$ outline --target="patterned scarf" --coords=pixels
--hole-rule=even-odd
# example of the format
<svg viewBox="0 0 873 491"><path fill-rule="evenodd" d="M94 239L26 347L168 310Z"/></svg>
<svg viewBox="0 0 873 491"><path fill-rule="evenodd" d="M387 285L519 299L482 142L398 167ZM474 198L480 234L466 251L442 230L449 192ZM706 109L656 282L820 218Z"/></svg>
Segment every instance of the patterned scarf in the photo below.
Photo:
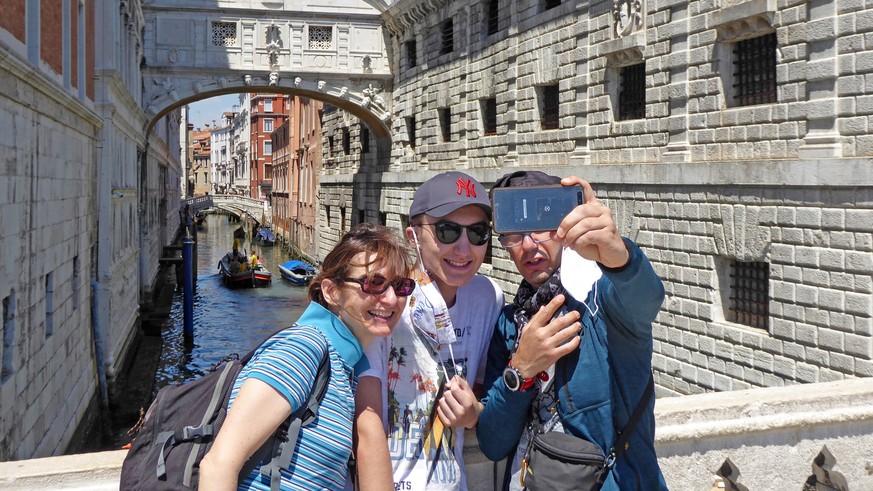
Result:
<svg viewBox="0 0 873 491"><path fill-rule="evenodd" d="M516 343L513 353L517 347L522 328L529 322L531 317L543 306L548 304L556 295L564 293L565 291L560 279L560 268L558 268L545 283L535 290L532 285L525 280L523 280L516 294L513 304L515 308L514 316L514 320L518 330L518 335L516 339Z"/></svg>

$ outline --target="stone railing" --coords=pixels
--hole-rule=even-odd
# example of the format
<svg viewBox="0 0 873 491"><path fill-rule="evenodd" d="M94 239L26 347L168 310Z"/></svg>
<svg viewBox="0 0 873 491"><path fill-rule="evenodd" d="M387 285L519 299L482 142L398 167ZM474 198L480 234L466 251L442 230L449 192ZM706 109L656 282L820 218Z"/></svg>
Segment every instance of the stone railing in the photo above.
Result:
<svg viewBox="0 0 873 491"><path fill-rule="evenodd" d="M873 490L873 378L658 399L656 406L658 456L671 491L721 489L754 490L789 490L816 489ZM0 463L0 490L60 489L117 490L120 470L126 451L116 451ZM476 491L494 489L495 466L478 451L474 432L468 430L465 451L469 489Z"/></svg>

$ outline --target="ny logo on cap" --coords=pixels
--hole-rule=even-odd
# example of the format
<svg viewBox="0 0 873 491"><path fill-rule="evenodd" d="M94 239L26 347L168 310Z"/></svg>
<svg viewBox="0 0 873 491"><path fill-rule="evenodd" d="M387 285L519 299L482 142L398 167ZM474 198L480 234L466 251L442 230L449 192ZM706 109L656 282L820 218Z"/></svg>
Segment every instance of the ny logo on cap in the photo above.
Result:
<svg viewBox="0 0 873 491"><path fill-rule="evenodd" d="M456 182L457 186L457 194L460 195L464 191L466 191L466 197L476 197L475 185L471 179L464 180L463 178L459 178Z"/></svg>

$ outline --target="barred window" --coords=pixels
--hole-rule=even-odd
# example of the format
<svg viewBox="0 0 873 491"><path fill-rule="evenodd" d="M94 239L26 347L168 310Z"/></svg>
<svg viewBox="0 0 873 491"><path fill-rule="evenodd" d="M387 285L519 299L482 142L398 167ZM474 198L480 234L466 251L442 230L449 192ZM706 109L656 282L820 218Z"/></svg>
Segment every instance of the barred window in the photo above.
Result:
<svg viewBox="0 0 873 491"><path fill-rule="evenodd" d="M440 54L445 54L450 53L454 50L454 46L453 39L454 35L453 20L449 19L442 23L441 28L441 49Z"/></svg>
<svg viewBox="0 0 873 491"><path fill-rule="evenodd" d="M350 132L348 128L342 128L342 146L344 155L349 155L351 150L350 139Z"/></svg>
<svg viewBox="0 0 873 491"><path fill-rule="evenodd" d="M413 116L406 118L407 134L409 145L413 150L416 146L416 118Z"/></svg>
<svg viewBox="0 0 873 491"><path fill-rule="evenodd" d="M309 49L322 50L329 50L332 46L332 27L328 26L309 26Z"/></svg>
<svg viewBox="0 0 873 491"><path fill-rule="evenodd" d="M729 303L726 313L726 319L731 322L764 329L768 328L769 314L769 264L765 262L748 262L732 261L730 265L730 290Z"/></svg>
<svg viewBox="0 0 873 491"><path fill-rule="evenodd" d="M496 135L497 131L497 113L496 98L490 98L482 101L481 106L483 127L485 136L489 136Z"/></svg>
<svg viewBox="0 0 873 491"><path fill-rule="evenodd" d="M618 98L618 120L640 119L645 117L645 63L641 63L629 66L622 67L620 71L620 90Z"/></svg>
<svg viewBox="0 0 873 491"><path fill-rule="evenodd" d="M415 39L405 42L408 67L413 67L417 66L417 47Z"/></svg>
<svg viewBox="0 0 873 491"><path fill-rule="evenodd" d="M486 4L485 14L487 29L487 34L489 35L497 33L499 29L499 0L488 0Z"/></svg>
<svg viewBox="0 0 873 491"><path fill-rule="evenodd" d="M334 146L334 138L331 134L331 136L328 136L328 152L330 157L332 157L335 155Z"/></svg>
<svg viewBox="0 0 873 491"><path fill-rule="evenodd" d="M368 128L362 124L360 126L360 132L361 150L362 154L367 154L370 150L370 132Z"/></svg>
<svg viewBox="0 0 873 491"><path fill-rule="evenodd" d="M451 113L450 108L440 108L438 111L438 117L440 126L442 141L447 142L451 141Z"/></svg>
<svg viewBox="0 0 873 491"><path fill-rule="evenodd" d="M212 22L212 46L233 47L237 46L237 26L236 22Z"/></svg>
<svg viewBox="0 0 873 491"><path fill-rule="evenodd" d="M776 32L767 35L736 42L733 50L734 62L733 84L734 92L734 100L737 105L742 106L761 104L776 102L776 51L777 43Z"/></svg>
<svg viewBox="0 0 873 491"><path fill-rule="evenodd" d="M558 84L540 87L541 126L543 130L559 129L559 89Z"/></svg>

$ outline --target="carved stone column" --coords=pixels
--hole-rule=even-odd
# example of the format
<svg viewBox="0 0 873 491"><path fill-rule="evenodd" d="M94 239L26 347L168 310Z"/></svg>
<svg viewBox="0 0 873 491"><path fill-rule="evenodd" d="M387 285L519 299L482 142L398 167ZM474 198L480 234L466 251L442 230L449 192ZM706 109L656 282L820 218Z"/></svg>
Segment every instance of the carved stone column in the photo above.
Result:
<svg viewBox="0 0 873 491"><path fill-rule="evenodd" d="M807 159L838 157L842 156L842 151L837 116L837 100L836 85L838 74L836 36L837 6L835 2L813 1L808 4L809 12L809 20L804 28L807 34L807 49L809 60L805 67L808 99L807 105L807 134L802 145L798 150L800 158Z"/></svg>

